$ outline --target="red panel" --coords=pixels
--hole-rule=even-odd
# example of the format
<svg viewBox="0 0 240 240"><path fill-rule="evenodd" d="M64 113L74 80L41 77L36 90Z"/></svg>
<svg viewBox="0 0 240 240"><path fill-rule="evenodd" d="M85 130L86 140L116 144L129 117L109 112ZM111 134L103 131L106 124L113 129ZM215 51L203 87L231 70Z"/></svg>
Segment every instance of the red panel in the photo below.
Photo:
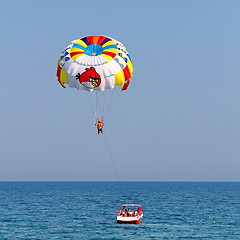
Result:
<svg viewBox="0 0 240 240"><path fill-rule="evenodd" d="M58 65L57 72L56 74L58 78L58 82L60 83L63 88L66 88L62 82L60 80L60 76L62 68Z"/></svg>
<svg viewBox="0 0 240 240"><path fill-rule="evenodd" d="M78 51L76 52L71 52L70 55L72 57L79 54L83 54L85 52L80 51L82 52Z"/></svg>
<svg viewBox="0 0 240 240"><path fill-rule="evenodd" d="M106 38L103 36L99 36L99 38L96 44L101 45L101 42Z"/></svg>
<svg viewBox="0 0 240 240"><path fill-rule="evenodd" d="M126 64L126 66L123 70L125 78L125 80L129 80L131 77L131 75L128 67Z"/></svg>
<svg viewBox="0 0 240 240"><path fill-rule="evenodd" d="M127 80L124 84L122 88L122 92L124 90L128 90L127 89L130 83L130 80Z"/></svg>
<svg viewBox="0 0 240 240"><path fill-rule="evenodd" d="M101 54L105 54L111 56L113 59L116 55L116 53L105 51Z"/></svg>
<svg viewBox="0 0 240 240"><path fill-rule="evenodd" d="M57 77L60 77L60 73L62 68L58 65L57 71L56 74Z"/></svg>
<svg viewBox="0 0 240 240"><path fill-rule="evenodd" d="M58 81L64 89L65 88L66 88L62 82L61 82L59 78Z"/></svg>
<svg viewBox="0 0 240 240"><path fill-rule="evenodd" d="M90 45L94 44L93 43L93 36L88 36L90 37L87 37L89 44Z"/></svg>

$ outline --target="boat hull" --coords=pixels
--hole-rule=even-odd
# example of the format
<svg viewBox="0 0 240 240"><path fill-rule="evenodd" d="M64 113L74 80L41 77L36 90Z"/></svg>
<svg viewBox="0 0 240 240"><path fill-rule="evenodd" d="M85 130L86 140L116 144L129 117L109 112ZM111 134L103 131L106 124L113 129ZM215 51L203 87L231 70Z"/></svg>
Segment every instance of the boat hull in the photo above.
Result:
<svg viewBox="0 0 240 240"><path fill-rule="evenodd" d="M117 223L124 224L137 224L141 223L141 220L143 216L143 214L139 215L135 217L129 217L117 216Z"/></svg>

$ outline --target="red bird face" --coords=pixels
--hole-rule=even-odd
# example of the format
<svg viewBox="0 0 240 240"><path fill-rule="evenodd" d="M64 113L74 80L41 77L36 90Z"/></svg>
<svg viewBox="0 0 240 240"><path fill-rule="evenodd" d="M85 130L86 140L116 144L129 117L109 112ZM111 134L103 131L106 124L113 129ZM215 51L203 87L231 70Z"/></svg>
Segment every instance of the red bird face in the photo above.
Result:
<svg viewBox="0 0 240 240"><path fill-rule="evenodd" d="M87 70L81 74L79 72L76 76L76 79L79 80L80 83L87 88L92 89L98 87L101 83L101 78L99 74L96 71L94 67L84 69Z"/></svg>

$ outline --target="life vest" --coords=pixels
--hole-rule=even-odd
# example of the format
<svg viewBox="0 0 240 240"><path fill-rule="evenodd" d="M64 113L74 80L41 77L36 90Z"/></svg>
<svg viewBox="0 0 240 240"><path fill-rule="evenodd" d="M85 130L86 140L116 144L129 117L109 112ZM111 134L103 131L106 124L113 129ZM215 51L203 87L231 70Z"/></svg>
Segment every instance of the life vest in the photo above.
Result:
<svg viewBox="0 0 240 240"><path fill-rule="evenodd" d="M98 128L102 128L104 125L102 122L98 122L97 125Z"/></svg>

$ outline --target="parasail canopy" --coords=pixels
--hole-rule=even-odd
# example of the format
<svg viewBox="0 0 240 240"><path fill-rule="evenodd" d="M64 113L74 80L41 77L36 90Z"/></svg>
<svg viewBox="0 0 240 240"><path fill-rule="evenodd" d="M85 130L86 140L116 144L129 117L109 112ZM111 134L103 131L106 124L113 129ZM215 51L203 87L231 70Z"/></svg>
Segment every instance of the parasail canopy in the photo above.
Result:
<svg viewBox="0 0 240 240"><path fill-rule="evenodd" d="M72 41L61 54L58 62L57 75L59 83L65 88L65 84L72 88L77 88L78 90L95 91L103 91L106 89L112 89L116 86L120 85L122 90L126 90L132 78L133 68L130 56L126 49L122 43L109 37L103 36L88 36Z"/></svg>

